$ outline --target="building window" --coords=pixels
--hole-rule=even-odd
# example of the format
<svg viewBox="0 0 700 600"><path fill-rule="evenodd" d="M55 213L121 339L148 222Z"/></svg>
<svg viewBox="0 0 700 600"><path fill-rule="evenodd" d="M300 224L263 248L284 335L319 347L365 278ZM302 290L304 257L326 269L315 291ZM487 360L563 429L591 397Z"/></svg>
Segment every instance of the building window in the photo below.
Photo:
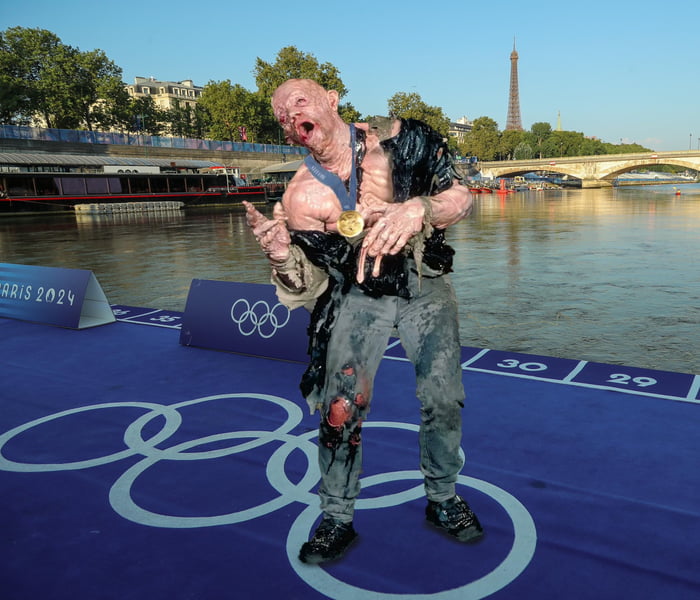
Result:
<svg viewBox="0 0 700 600"><path fill-rule="evenodd" d="M148 87L142 87L141 91L142 91L143 94L149 95L150 93L150 88Z"/></svg>

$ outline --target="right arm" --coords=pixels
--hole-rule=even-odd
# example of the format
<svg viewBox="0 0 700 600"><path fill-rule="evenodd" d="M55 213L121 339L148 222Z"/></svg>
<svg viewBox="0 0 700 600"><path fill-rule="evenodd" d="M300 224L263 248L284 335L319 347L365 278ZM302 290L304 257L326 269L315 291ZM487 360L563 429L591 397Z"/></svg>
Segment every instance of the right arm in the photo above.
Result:
<svg viewBox="0 0 700 600"><path fill-rule="evenodd" d="M248 202L244 202L247 221L272 267L271 280L276 287L277 296L284 305L290 308L302 306L316 299L327 287L327 274L308 260L299 247L291 243L291 238L286 224L287 218L283 205L278 202L275 206L272 219L267 218Z"/></svg>

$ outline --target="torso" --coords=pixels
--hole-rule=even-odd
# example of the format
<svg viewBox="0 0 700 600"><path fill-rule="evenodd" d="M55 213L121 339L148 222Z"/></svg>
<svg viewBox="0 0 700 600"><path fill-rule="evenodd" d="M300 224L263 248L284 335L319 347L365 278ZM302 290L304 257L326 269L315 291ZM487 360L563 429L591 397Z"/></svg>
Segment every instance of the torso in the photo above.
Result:
<svg viewBox="0 0 700 600"><path fill-rule="evenodd" d="M337 220L342 210L340 201L331 188L318 181L303 164L290 182L283 198L283 204L287 218L288 229L305 230L336 231ZM371 213L371 207L394 202L391 167L389 159L382 148L378 137L369 132L366 137L366 151L361 167L363 172L359 191L358 208L365 216L365 226L371 226L376 218ZM342 178L348 178L350 173L337 173Z"/></svg>

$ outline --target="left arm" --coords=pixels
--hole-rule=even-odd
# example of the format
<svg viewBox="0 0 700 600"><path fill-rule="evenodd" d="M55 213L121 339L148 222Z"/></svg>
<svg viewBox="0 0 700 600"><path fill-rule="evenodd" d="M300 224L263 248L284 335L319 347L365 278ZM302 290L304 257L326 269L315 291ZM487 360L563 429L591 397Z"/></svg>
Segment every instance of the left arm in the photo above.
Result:
<svg viewBox="0 0 700 600"><path fill-rule="evenodd" d="M414 235L430 227L443 229L456 223L470 213L472 208L472 196L468 189L455 180L451 187L433 196L422 196L411 198L405 202L385 205L383 213L368 231L363 241L363 249L369 257L390 254L397 254Z"/></svg>

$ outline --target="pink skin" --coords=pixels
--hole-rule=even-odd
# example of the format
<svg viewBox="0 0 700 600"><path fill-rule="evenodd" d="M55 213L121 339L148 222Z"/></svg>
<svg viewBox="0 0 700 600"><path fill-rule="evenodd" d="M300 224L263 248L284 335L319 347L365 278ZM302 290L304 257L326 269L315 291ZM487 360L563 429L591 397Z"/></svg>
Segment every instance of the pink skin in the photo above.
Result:
<svg viewBox="0 0 700 600"><path fill-rule="evenodd" d="M355 125L367 131L366 154L362 164L363 176L357 207L365 221L365 232L358 265L358 282L364 278L364 264L368 257L374 259L372 276L379 276L382 256L399 253L411 237L422 230L425 208L420 198L412 198L402 203L394 203L390 164L380 145L380 140L370 131L367 124ZM348 179L352 165L352 154L349 144L349 127L337 114L339 97L336 91L327 91L312 80L291 79L280 86L272 96L272 105L275 116L282 126L287 141L306 147L320 164L343 179ZM290 241L287 228L303 230L337 231L337 220L342 210L340 203L333 192L314 178L303 164L290 182L281 204L276 206L273 219L268 219L246 202L247 219L263 250L273 262L280 262L288 258ZM455 180L451 188L432 197L432 225L441 228L454 224L471 212L472 199L468 189ZM395 121L393 128L394 135L400 130L400 121Z"/></svg>
<svg viewBox="0 0 700 600"><path fill-rule="evenodd" d="M273 211L273 219L269 219L257 210L253 205L245 201L243 203L246 209L246 217L247 223L251 228L263 251L267 255L269 260L274 263L283 263L289 256L289 247L291 243L290 235L285 223L285 217L280 203L277 203Z"/></svg>

